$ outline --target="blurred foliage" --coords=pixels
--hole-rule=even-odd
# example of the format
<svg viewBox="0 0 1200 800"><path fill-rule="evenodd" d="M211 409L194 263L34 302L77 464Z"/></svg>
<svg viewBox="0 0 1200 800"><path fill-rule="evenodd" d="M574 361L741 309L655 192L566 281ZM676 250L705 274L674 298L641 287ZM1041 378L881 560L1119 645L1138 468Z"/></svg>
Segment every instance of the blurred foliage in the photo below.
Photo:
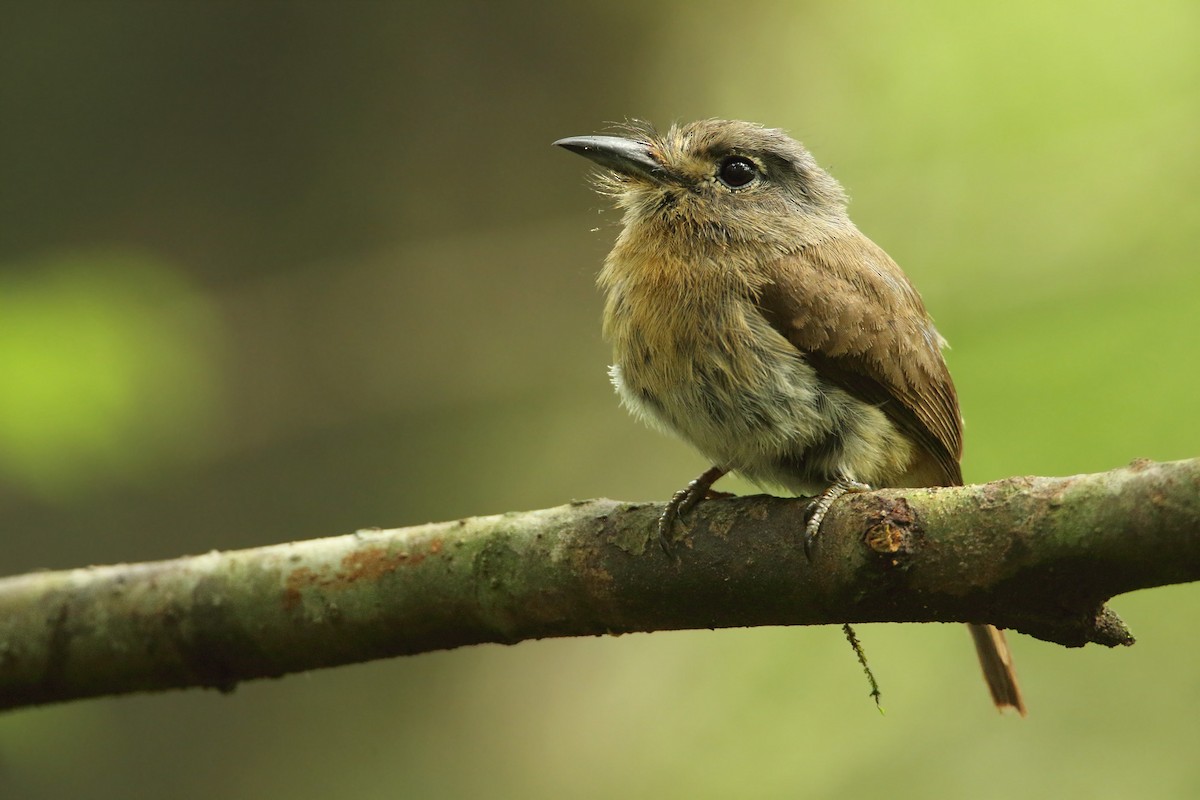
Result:
<svg viewBox="0 0 1200 800"><path fill-rule="evenodd" d="M134 470L158 469L175 455L202 452L213 399L218 390L211 349L215 321L202 301L181 280L181 273L136 257L82 253L54 258L0 274L0 472L9 482L54 497L83 481L105 479Z"/></svg>
<svg viewBox="0 0 1200 800"><path fill-rule="evenodd" d="M626 118L740 117L790 129L850 189L854 220L910 272L946 336L967 422L966 474L972 479L1105 470L1133 459L1199 456L1200 273L1194 232L1200 223L1200 5L1182 0L1138 4L789 3L397 3L48 1L0 4L0 475L0 573L149 558L556 504L574 497L664 498L706 465L684 446L639 427L619 409L607 384L593 277L619 221L585 186L586 166L548 144ZM245 685L230 697L196 692L88 702L0 716L0 797L214 797L1010 796L1189 797L1200 793L1193 708L1200 698L1191 620L1200 610L1194 586L1122 596L1114 604L1141 639L1131 651L1068 650L1013 636L1031 717L995 719L961 626L863 626L860 633L884 692L885 718L876 714L857 666L837 629L696 632L474 648Z"/></svg>

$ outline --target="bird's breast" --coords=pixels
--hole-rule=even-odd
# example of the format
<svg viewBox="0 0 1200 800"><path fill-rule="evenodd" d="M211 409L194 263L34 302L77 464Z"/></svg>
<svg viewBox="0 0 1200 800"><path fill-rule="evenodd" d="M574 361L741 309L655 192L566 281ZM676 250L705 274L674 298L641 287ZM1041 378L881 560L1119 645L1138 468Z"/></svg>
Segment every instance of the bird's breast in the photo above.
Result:
<svg viewBox="0 0 1200 800"><path fill-rule="evenodd" d="M768 453L778 451L791 443L820 439L830 427L826 395L812 367L762 318L750 297L724 296L718 300L679 291L673 294L660 288L643 294L615 292L609 296L606 330L614 348L613 381L625 404L637 415L678 434L714 461L741 472Z"/></svg>
<svg viewBox="0 0 1200 800"><path fill-rule="evenodd" d="M880 410L823 379L801 353L769 324L744 286L661 280L653 281L608 281L604 331L615 349L611 377L624 404L638 417L682 437L717 465L763 483L803 491L820 488L841 476L871 482L906 469L912 448Z"/></svg>

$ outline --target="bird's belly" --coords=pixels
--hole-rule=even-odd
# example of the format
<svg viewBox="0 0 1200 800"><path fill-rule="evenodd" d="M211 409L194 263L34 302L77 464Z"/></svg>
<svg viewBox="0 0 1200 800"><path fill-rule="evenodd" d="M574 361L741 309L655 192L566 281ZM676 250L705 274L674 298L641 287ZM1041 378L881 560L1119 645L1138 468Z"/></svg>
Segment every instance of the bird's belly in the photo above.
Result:
<svg viewBox="0 0 1200 800"><path fill-rule="evenodd" d="M911 445L879 409L826 382L785 340L757 337L739 348L720 338L710 343L692 340L687 347L673 347L674 359L658 352L650 357L623 358L620 349L610 375L625 405L638 416L683 438L717 465L765 485L780 486L795 492L811 492L841 477L884 485L892 475L903 472L912 458Z"/></svg>

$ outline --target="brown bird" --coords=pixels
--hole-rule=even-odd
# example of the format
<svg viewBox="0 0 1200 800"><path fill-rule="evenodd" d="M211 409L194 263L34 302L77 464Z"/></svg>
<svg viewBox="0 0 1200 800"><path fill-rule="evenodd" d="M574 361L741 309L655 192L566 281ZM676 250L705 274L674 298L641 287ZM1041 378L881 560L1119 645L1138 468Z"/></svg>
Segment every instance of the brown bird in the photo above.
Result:
<svg viewBox="0 0 1200 800"><path fill-rule="evenodd" d="M580 136L554 142L603 166L597 187L624 210L623 228L598 278L606 296L603 331L615 350L611 377L624 404L637 416L690 442L715 465L674 496L660 522L660 537L668 547L675 520L707 495L712 484L728 471L799 494L818 492L803 539L807 550L831 504L844 493L874 487L961 485L962 426L955 389L940 350L946 343L933 324L920 297L898 265L848 219L845 192L804 147L781 131L739 121L705 120L657 132L647 124L634 123L620 136ZM993 626L969 625L992 697L999 708L1025 709L1004 635Z"/></svg>

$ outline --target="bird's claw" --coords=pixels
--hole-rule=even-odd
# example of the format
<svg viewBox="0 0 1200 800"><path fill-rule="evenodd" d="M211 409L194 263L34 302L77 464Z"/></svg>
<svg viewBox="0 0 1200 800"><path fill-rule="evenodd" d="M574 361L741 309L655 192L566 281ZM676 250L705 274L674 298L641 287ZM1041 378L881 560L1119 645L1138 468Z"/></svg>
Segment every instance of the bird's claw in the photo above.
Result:
<svg viewBox="0 0 1200 800"><path fill-rule="evenodd" d="M725 469L713 466L674 494L659 518L657 526L660 546L666 555L673 556L674 535L674 527L680 516L687 514L702 500L711 496L716 497L732 496L728 493L711 491L711 485L726 473Z"/></svg>
<svg viewBox="0 0 1200 800"><path fill-rule="evenodd" d="M803 547L807 560L812 561L812 548L824 519L834 502L847 493L851 493L869 491L871 487L864 483L847 479L838 479L818 495L812 499L806 510L807 520L803 537Z"/></svg>

